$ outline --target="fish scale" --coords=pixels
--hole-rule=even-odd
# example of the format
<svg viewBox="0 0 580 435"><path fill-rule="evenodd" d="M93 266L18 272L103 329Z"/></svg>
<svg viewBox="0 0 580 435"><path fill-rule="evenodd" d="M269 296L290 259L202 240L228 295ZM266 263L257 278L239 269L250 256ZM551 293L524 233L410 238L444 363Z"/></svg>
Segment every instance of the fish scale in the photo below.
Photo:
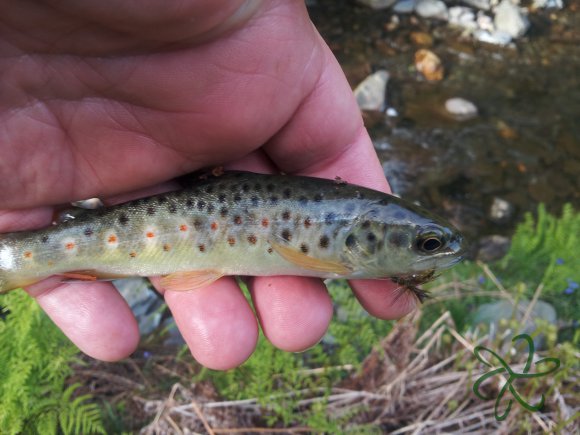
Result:
<svg viewBox="0 0 580 435"><path fill-rule="evenodd" d="M443 220L416 206L393 196L340 181L303 177L235 172L216 176L204 176L180 190L137 200L107 208L83 211L74 218L44 229L0 235L0 291L5 291L32 283L54 274L86 280L126 276L166 276L166 287L177 290L199 287L225 275L297 275L327 278L376 278L418 276L455 263L463 256L463 241L457 230Z"/></svg>

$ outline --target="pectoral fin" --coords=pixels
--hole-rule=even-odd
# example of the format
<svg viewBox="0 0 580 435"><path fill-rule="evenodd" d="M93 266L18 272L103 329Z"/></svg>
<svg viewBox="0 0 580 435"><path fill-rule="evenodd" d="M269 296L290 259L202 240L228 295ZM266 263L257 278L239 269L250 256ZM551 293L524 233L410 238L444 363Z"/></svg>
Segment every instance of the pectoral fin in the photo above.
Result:
<svg viewBox="0 0 580 435"><path fill-rule="evenodd" d="M223 276L223 274L217 271L211 270L204 270L202 271L194 271L176 272L162 277L160 282L161 286L167 290L176 291L188 291L203 287L212 283Z"/></svg>
<svg viewBox="0 0 580 435"><path fill-rule="evenodd" d="M305 254L300 250L293 247L274 242L271 242L271 245L274 250L287 261L305 269L312 270L317 272L328 273L345 276L349 275L351 273L351 269L341 263L336 261L319 259Z"/></svg>

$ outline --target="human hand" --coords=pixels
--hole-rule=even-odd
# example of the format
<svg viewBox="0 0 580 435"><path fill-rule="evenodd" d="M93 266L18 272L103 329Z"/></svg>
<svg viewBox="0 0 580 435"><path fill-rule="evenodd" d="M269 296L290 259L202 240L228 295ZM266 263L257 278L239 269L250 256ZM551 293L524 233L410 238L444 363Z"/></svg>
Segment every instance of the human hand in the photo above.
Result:
<svg viewBox="0 0 580 435"><path fill-rule="evenodd" d="M0 4L0 118L0 205L0 231L5 232L42 227L50 223L54 205L97 195L110 203L171 188L161 182L196 169L228 162L226 168L265 172L276 171L344 180L387 192L388 187L349 86L336 60L311 23L302 0L153 2L47 0L35 2L4 2ZM158 286L196 360L212 369L229 369L242 363L254 350L258 334L257 320L233 278L229 277L194 292L165 292ZM50 278L27 289L59 327L85 353L101 360L118 360L135 350L139 339L136 322L126 303L109 282L61 284L57 278ZM312 346L324 335L332 315L332 302L321 280L301 277L255 277L248 281L258 320L267 338L280 349L297 352ZM351 282L354 293L366 310L379 318L399 318L414 308L414 298L396 297L395 284L383 281L360 280Z"/></svg>

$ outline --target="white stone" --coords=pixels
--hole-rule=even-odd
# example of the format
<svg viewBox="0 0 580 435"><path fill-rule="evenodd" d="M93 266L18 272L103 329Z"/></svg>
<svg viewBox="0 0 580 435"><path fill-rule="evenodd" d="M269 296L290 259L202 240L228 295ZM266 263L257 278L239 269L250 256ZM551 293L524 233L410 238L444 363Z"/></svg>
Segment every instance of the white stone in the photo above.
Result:
<svg viewBox="0 0 580 435"><path fill-rule="evenodd" d="M447 7L443 1L439 0L419 0L415 7L415 12L420 16L424 18L436 18L444 20L447 20L448 14Z"/></svg>
<svg viewBox="0 0 580 435"><path fill-rule="evenodd" d="M477 25L479 29L484 30L490 33L492 33L496 31L495 26L491 17L487 15L483 12L479 11L477 15L477 20L476 18Z"/></svg>
<svg viewBox="0 0 580 435"><path fill-rule="evenodd" d="M378 10L387 8L393 5L397 0L357 0L358 2L372 8L373 9Z"/></svg>
<svg viewBox="0 0 580 435"><path fill-rule="evenodd" d="M396 13L403 14L412 13L416 6L417 0L400 0L394 5L393 10Z"/></svg>
<svg viewBox="0 0 580 435"><path fill-rule="evenodd" d="M495 14L494 23L497 30L507 33L513 38L517 38L526 33L530 25L529 21L527 17L520 8L513 4L511 0L502 0L495 10Z"/></svg>
<svg viewBox="0 0 580 435"><path fill-rule="evenodd" d="M563 2L562 0L534 0L532 5L536 9L544 8L551 9L561 9L564 7Z"/></svg>
<svg viewBox="0 0 580 435"><path fill-rule="evenodd" d="M457 97L449 99L445 102L445 107L446 111L450 114L456 119L462 121L466 120L471 119L477 116L478 110L476 106L471 102L467 100L462 98Z"/></svg>
<svg viewBox="0 0 580 435"><path fill-rule="evenodd" d="M365 78L354 90L354 94L360 109L363 110L376 110L381 111L385 109L386 91L386 87L389 77L389 73L384 70L380 70Z"/></svg>
<svg viewBox="0 0 580 435"><path fill-rule="evenodd" d="M473 30L477 29L478 26L475 20L475 14L472 9L462 6L455 6L450 8L449 9L449 23L466 29Z"/></svg>
<svg viewBox="0 0 580 435"><path fill-rule="evenodd" d="M478 40L486 43L505 46L509 44L512 40L512 36L505 32L499 31L490 32L486 30L477 29L472 35Z"/></svg>
<svg viewBox="0 0 580 435"><path fill-rule="evenodd" d="M488 10L491 8L491 4L490 0L462 0L462 2L467 4L478 9L484 10Z"/></svg>

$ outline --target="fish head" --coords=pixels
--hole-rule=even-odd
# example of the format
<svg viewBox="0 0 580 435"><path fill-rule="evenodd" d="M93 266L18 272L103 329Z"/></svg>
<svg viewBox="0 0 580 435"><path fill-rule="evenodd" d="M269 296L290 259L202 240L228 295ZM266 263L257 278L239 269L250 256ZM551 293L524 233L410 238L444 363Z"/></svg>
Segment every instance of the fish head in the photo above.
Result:
<svg viewBox="0 0 580 435"><path fill-rule="evenodd" d="M448 222L415 205L389 195L388 199L370 205L368 210L355 222L345 240L345 247L354 269L361 271L361 275L370 276L391 277L432 275L434 271L450 267L463 259L465 248L465 241L460 232Z"/></svg>

